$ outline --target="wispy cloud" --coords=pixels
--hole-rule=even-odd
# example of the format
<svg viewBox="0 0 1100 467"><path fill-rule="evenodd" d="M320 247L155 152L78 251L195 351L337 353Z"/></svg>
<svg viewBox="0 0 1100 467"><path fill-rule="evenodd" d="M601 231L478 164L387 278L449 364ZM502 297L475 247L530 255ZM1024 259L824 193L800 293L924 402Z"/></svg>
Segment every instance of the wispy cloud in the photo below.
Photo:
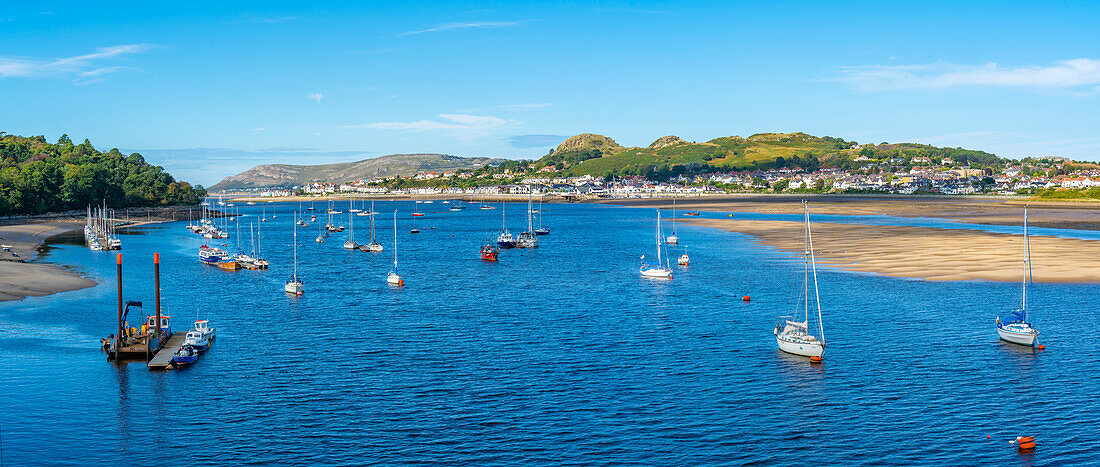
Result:
<svg viewBox="0 0 1100 467"><path fill-rule="evenodd" d="M131 44L100 48L91 53L69 57L47 59L19 57L0 57L0 77L20 77L25 78L74 76L79 78L94 77L99 77L113 72L132 68L120 66L96 67L96 63L126 55L145 52L153 47L147 44ZM78 79L78 84L87 84L87 80L82 81Z"/></svg>
<svg viewBox="0 0 1100 467"><path fill-rule="evenodd" d="M259 127L252 129L248 132L253 135L256 135L264 132L268 129L265 127Z"/></svg>
<svg viewBox="0 0 1100 467"><path fill-rule="evenodd" d="M543 147L551 147L557 145L569 137L561 135L541 134L526 134L524 135L516 135L503 138L513 147L523 149Z"/></svg>
<svg viewBox="0 0 1100 467"><path fill-rule="evenodd" d="M522 110L539 108L543 108L552 106L552 103L523 103L521 104L514 104L500 105L496 107L504 110Z"/></svg>
<svg viewBox="0 0 1100 467"><path fill-rule="evenodd" d="M417 132L440 130L461 130L471 132L483 132L517 125L523 123L512 119L504 119L493 116L484 116L464 114L438 114L442 121L436 120L423 120L408 122L379 122L361 125L350 125L345 128L364 128L384 130L397 130Z"/></svg>
<svg viewBox="0 0 1100 467"><path fill-rule="evenodd" d="M1002 67L992 62L979 65L962 65L943 63L907 65L870 65L841 67L839 80L863 91L880 91L906 89L941 89L966 86L981 86L1023 88L1062 91L1097 91L1096 86L1100 86L1100 59L1079 58L1055 62L1046 66Z"/></svg>
<svg viewBox="0 0 1100 467"><path fill-rule="evenodd" d="M320 93L314 92L309 93L309 98L314 100L319 103L324 97L324 95Z"/></svg>
<svg viewBox="0 0 1100 467"><path fill-rule="evenodd" d="M475 22L464 22L450 23L420 30L409 31L397 34L397 36L407 36L428 33L449 31L465 29L479 29L516 26L520 25L522 21L505 21L499 22L481 21Z"/></svg>

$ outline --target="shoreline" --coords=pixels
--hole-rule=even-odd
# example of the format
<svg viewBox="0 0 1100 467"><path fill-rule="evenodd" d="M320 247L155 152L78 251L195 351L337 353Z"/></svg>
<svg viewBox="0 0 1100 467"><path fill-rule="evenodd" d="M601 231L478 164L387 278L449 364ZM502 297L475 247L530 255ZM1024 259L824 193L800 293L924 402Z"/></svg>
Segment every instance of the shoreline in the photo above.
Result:
<svg viewBox="0 0 1100 467"><path fill-rule="evenodd" d="M815 255L819 265L847 271L869 273L882 276L937 281L968 281L1019 282L1024 279L1024 246L1022 234L998 233L963 229L812 222ZM1039 235L1030 235L1033 281L1043 283L1100 283L1100 242ZM803 251L804 223L793 221L749 220L692 218L681 220L686 224L712 228L749 235L760 244L799 256Z"/></svg>
<svg viewBox="0 0 1100 467"><path fill-rule="evenodd" d="M0 251L0 302L24 300L29 297L39 297L97 286L97 281L72 271L62 264L37 262L42 245L52 237L80 231L85 224L84 213L65 212L23 217L12 217L0 219L0 244L10 247L8 251ZM120 230L156 223L186 220L186 211L196 208L188 207L135 208L119 211L131 214L145 214L145 219L131 217L129 225L119 226ZM115 221L123 221L123 215L116 215Z"/></svg>

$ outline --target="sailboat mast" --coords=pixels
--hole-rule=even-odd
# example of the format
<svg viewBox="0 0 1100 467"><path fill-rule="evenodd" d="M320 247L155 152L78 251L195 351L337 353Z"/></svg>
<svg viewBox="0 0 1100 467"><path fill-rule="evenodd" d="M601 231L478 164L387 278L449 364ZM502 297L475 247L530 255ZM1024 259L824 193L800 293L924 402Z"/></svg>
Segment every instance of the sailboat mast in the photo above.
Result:
<svg viewBox="0 0 1100 467"><path fill-rule="evenodd" d="M296 282L298 281L297 276L297 258L296 253L297 243L296 239L297 233L297 218L293 225L293 248L294 270L294 281ZM294 216L297 217L297 215Z"/></svg>
<svg viewBox="0 0 1100 467"><path fill-rule="evenodd" d="M1026 247L1027 261L1027 270L1023 280L1022 308L1024 321L1028 322L1027 299L1027 285L1031 278L1031 274L1032 270L1031 266L1030 243L1028 232L1027 208L1025 205L1024 216L1024 235Z"/></svg>
<svg viewBox="0 0 1100 467"><path fill-rule="evenodd" d="M659 209L657 211L657 225L655 237L655 243L657 250L657 256L658 260L657 263L658 267L664 266L663 265L661 253L661 244L660 221L661 218Z"/></svg>
<svg viewBox="0 0 1100 467"><path fill-rule="evenodd" d="M808 210L808 204L805 204L805 211L806 226L807 236L807 240L809 248L810 258L810 262L813 274L815 290L815 302L817 309L818 319L820 334L820 339L823 343L826 340L824 335L822 318L821 313L820 299L818 283L816 272L816 264L813 252L812 235L809 221Z"/></svg>
<svg viewBox="0 0 1100 467"><path fill-rule="evenodd" d="M674 196L673 201L673 213L672 220L673 232L673 236L676 236L676 221L675 223L676 215L676 204L675 206L676 200Z"/></svg>
<svg viewBox="0 0 1100 467"><path fill-rule="evenodd" d="M394 269L395 275L398 271L398 263L397 240L397 209L394 212Z"/></svg>

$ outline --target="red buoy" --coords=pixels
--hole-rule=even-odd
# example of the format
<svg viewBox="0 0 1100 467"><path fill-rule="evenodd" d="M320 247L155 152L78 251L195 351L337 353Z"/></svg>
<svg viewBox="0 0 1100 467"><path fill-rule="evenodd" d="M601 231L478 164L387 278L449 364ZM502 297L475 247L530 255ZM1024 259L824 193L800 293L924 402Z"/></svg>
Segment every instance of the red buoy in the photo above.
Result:
<svg viewBox="0 0 1100 467"><path fill-rule="evenodd" d="M811 356L810 358L810 362L813 363L820 363L824 360L819 356Z"/></svg>
<svg viewBox="0 0 1100 467"><path fill-rule="evenodd" d="M1019 445L1019 450L1024 451L1031 450L1035 449L1036 445L1033 441L1028 443L1024 443Z"/></svg>
<svg viewBox="0 0 1100 467"><path fill-rule="evenodd" d="M1034 443L1034 438L1033 436L1030 436L1026 437L1018 438L1017 443L1021 445L1028 443Z"/></svg>
<svg viewBox="0 0 1100 467"><path fill-rule="evenodd" d="M1037 346L1038 351L1039 350L1045 350L1045 345L1040 344L1040 345Z"/></svg>
<svg viewBox="0 0 1100 467"><path fill-rule="evenodd" d="M750 296L749 296L745 295L747 296L743 296L742 300L745 302L749 302L750 300Z"/></svg>

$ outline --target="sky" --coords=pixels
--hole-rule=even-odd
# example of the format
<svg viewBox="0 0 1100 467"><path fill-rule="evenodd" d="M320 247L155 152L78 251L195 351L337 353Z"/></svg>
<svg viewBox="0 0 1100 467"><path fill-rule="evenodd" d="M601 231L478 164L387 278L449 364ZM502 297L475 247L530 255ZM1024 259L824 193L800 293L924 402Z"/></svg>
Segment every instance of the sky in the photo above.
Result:
<svg viewBox="0 0 1100 467"><path fill-rule="evenodd" d="M864 142L914 142L984 150L1006 157L1053 155L1100 161L1100 2L632 2L279 2L108 2L10 2L0 10L0 132L89 140L98 148L140 152L181 179L208 186L257 164L345 162L394 153L434 152L467 156L538 158L569 136L587 132L608 135L624 146L644 146L666 134L700 142L723 136L797 131Z"/></svg>

